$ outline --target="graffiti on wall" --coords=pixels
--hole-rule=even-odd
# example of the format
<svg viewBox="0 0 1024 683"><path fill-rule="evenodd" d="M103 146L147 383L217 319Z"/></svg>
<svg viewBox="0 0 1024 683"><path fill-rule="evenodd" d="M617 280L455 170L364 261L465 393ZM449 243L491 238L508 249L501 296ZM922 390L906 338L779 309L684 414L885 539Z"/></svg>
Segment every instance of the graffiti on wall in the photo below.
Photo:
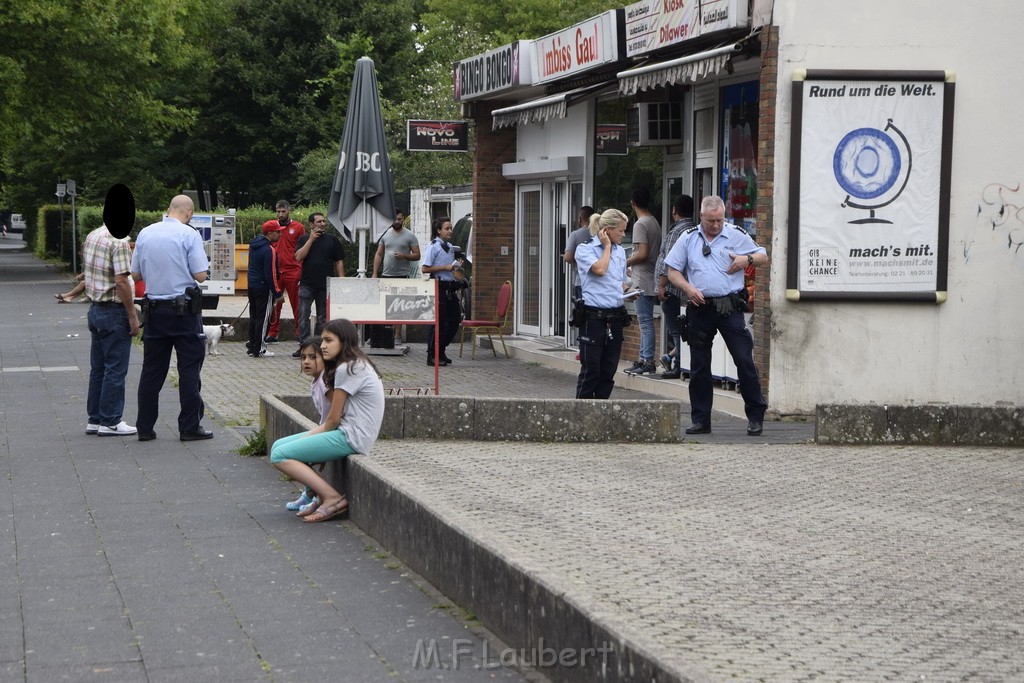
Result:
<svg viewBox="0 0 1024 683"><path fill-rule="evenodd" d="M988 233L990 238L995 237L997 243L1001 243L1012 255L1024 257L1024 190L1019 182L1015 185L999 183L990 183L983 190L977 207L976 220L977 230ZM982 234L976 234L974 239L964 243L964 260L969 262L971 249L975 241L982 239Z"/></svg>

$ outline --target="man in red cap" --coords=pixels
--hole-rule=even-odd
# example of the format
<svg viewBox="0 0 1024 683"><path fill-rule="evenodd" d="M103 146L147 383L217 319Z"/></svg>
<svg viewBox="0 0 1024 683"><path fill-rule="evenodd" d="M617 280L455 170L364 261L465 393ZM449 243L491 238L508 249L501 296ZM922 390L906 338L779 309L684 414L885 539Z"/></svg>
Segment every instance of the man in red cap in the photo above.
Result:
<svg viewBox="0 0 1024 683"><path fill-rule="evenodd" d="M287 294L297 329L299 302L298 290L303 265L294 258L299 238L306 233L303 223L290 219L290 204L283 199L276 203L277 222L281 233L280 240L273 246L276 252L279 271L279 282L283 291ZM283 307L283 300L275 305L269 328L265 341L269 343L277 343L280 331L280 318Z"/></svg>
<svg viewBox="0 0 1024 683"><path fill-rule="evenodd" d="M280 304L283 300L283 293L277 277L277 260L273 244L279 241L282 234L281 226L275 219L262 224L262 235L258 235L250 242L249 253L248 272L249 330L247 345L247 354L254 357L273 356L272 352L267 351L265 341L269 319L275 304Z"/></svg>

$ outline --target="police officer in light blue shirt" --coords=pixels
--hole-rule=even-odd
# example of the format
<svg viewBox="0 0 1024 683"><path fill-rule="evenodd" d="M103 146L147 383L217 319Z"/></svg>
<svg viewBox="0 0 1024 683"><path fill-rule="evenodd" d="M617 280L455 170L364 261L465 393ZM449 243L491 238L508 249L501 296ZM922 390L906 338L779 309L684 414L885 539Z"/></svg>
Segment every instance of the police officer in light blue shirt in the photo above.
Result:
<svg viewBox="0 0 1024 683"><path fill-rule="evenodd" d="M462 281L457 281L455 270L462 265L456 258L456 247L450 242L453 230L451 220L447 217L441 217L432 222L432 240L424 252L420 270L438 281L438 345L435 351L434 339L435 331L432 325L428 331L427 354L427 364L434 367L436 351L440 365L449 365L453 362L446 354L446 349L457 332L461 321L460 303L457 292L464 287Z"/></svg>
<svg viewBox="0 0 1024 683"><path fill-rule="evenodd" d="M758 246L743 229L725 222L725 205L719 196L707 196L701 203L701 224L685 233L678 239L665 260L670 282L680 289L687 301L688 341L690 348L690 379L689 388L692 424L685 430L688 435L710 433L713 387L711 369L712 347L716 332L720 332L737 367L740 391L744 399L748 436L761 435L767 405L762 394L759 377L752 355L753 341L744 319L747 295L744 285L744 271L750 264L761 268L770 262L765 249Z"/></svg>
<svg viewBox="0 0 1024 683"><path fill-rule="evenodd" d="M576 398L608 399L614 386L614 377L617 369L623 341L623 322L629 318L622 300L626 278L626 255L620 244L625 234L628 218L618 209L609 209L601 214L592 214L590 227L593 238L576 249L575 258L585 309L585 314L579 337L581 367L577 383Z"/></svg>
<svg viewBox="0 0 1024 683"><path fill-rule="evenodd" d="M146 323L143 330L144 356L138 391L138 417L136 423L140 442L157 438L154 428L158 418L158 397L168 372L172 350L176 352L179 381L180 412L177 420L180 440L187 441L213 438L213 433L203 428L200 423L204 415L204 406L200 393L200 372L206 355L201 313L195 312L199 302L198 282L206 281L209 265L200 235L187 223L193 215L193 202L187 195L173 197L163 221L151 225L140 231L131 263L132 277L146 281Z"/></svg>

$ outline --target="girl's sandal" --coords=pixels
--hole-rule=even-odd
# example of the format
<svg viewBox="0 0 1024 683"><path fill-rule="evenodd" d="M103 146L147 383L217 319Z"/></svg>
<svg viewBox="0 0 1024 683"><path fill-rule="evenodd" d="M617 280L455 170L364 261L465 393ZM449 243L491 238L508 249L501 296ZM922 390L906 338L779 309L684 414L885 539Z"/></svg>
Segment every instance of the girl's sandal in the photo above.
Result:
<svg viewBox="0 0 1024 683"><path fill-rule="evenodd" d="M335 509L330 509L326 504L319 507L310 515L304 518L302 522L309 523L314 523L325 522L341 516L347 513L348 509L348 501L344 499L333 508Z"/></svg>

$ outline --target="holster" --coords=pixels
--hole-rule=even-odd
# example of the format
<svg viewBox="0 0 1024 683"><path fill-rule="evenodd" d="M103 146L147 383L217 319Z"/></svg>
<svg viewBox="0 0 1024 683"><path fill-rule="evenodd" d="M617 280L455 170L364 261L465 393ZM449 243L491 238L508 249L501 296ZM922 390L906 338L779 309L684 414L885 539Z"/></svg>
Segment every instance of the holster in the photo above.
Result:
<svg viewBox="0 0 1024 683"><path fill-rule="evenodd" d="M582 289L578 286L574 286L571 298L572 309L569 322L570 326L577 327L582 329L586 322L587 318L587 313L585 304L582 295Z"/></svg>
<svg viewBox="0 0 1024 683"><path fill-rule="evenodd" d="M202 289L198 286L193 286L186 288L185 293L188 300L188 312L195 315L202 315Z"/></svg>
<svg viewBox="0 0 1024 683"><path fill-rule="evenodd" d="M677 329L681 342L686 343L688 339L689 330L688 325L688 319L685 310L680 313L677 319Z"/></svg>

